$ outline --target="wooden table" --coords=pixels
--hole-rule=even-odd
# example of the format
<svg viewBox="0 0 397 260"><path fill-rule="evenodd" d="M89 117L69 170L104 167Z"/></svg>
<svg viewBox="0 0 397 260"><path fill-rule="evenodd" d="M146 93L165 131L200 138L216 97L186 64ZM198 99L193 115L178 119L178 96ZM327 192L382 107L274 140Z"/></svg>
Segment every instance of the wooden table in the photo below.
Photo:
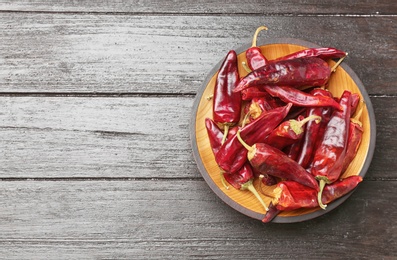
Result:
<svg viewBox="0 0 397 260"><path fill-rule="evenodd" d="M295 1L230 1L226 4L218 1L26 1L0 1L0 134L0 259L315 259L394 259L397 255L397 205L396 200L397 178L397 105L397 4L392 0L364 1L305 1L304 5ZM369 93L375 111L377 128L376 148L372 163L363 182L349 199L336 209L316 219L294 224L265 224L239 213L222 202L210 189L199 172L192 154L189 129L194 98L206 75L228 50L249 42L255 29L264 24L270 29L259 37L291 37L341 49L350 53L346 62L358 75Z"/></svg>

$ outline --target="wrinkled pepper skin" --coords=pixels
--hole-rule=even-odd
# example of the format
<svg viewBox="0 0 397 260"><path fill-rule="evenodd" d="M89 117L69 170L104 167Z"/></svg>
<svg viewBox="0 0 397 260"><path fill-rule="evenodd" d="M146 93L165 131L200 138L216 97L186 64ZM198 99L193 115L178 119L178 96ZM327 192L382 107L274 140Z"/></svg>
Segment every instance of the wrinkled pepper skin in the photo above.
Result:
<svg viewBox="0 0 397 260"><path fill-rule="evenodd" d="M271 96L280 98L283 101L287 103L291 103L296 106L305 107L332 107L339 110L342 110L342 107L332 97L321 95L313 95L291 87L285 86L265 86L263 87Z"/></svg>
<svg viewBox="0 0 397 260"><path fill-rule="evenodd" d="M315 177L328 183L332 183L338 179L342 171L343 163L346 152L349 133L351 109L351 93L347 90L342 93L339 103L343 106L343 111L335 110L332 115L330 121L329 121L325 130L324 135L320 144L316 150L314 155L313 164L311 168L311 172Z"/></svg>
<svg viewBox="0 0 397 260"><path fill-rule="evenodd" d="M298 58L309 57L317 57L325 60L329 59L342 58L346 56L347 54L346 52L339 50L335 48L325 47L322 47L318 48L311 48L302 50L276 59L274 60L286 60Z"/></svg>
<svg viewBox="0 0 397 260"><path fill-rule="evenodd" d="M284 211L288 211L297 209L302 208L311 208L318 207L317 195L317 191L313 189L307 187L299 183L292 181L283 181L277 184L277 186L281 191L277 199L277 203L273 202L279 210ZM343 196L354 189L362 180L362 176L351 176L341 180L339 180L331 184L325 186L322 196L322 200L323 204L327 204Z"/></svg>
<svg viewBox="0 0 397 260"><path fill-rule="evenodd" d="M275 189L276 196L271 203L268 210L263 219L262 222L267 223L274 219L281 211L289 211L301 208L313 208L319 206L317 199L317 191L293 181L283 181L278 183L277 187ZM359 183L363 180L361 176L351 176L346 178L325 186L321 199L323 204L327 204L347 194L356 188Z"/></svg>
<svg viewBox="0 0 397 260"><path fill-rule="evenodd" d="M246 164L244 164L242 168L240 168L238 172L231 174L224 174L226 181L236 189L239 190L244 190L244 184L248 183L254 179L254 174L251 167L247 162Z"/></svg>
<svg viewBox="0 0 397 260"><path fill-rule="evenodd" d="M205 124L209 140L212 151L215 156L218 152L221 146L221 141L223 138L223 132L213 120L209 118L206 118L205 120Z"/></svg>
<svg viewBox="0 0 397 260"><path fill-rule="evenodd" d="M262 115L241 129L241 136L246 139L247 144L253 144L265 140L272 130L278 126L290 111L292 104L288 104L288 105L270 110L261 114ZM215 159L219 167L228 173L233 173L238 171L244 164L247 160L247 151L239 141L236 135L229 137L221 147L215 157Z"/></svg>
<svg viewBox="0 0 397 260"><path fill-rule="evenodd" d="M275 61L271 62L264 66L251 72L240 81L238 85L234 90L234 92L239 92L250 87L271 85L296 87L309 86L322 86L327 83L331 73L331 70L325 61L316 57L311 57L307 58L300 58L288 60Z"/></svg>
<svg viewBox="0 0 397 260"><path fill-rule="evenodd" d="M348 143L347 150L345 155L342 169L342 173L344 173L350 164L351 162L355 157L359 148L362 138L363 133L363 129L360 123L352 121L351 120L349 130Z"/></svg>
<svg viewBox="0 0 397 260"><path fill-rule="evenodd" d="M314 149L315 151L317 140L322 140L322 136L325 128L329 120L331 115L332 109L324 107L314 107L307 110L306 116L311 116L313 115L321 117L321 122L317 124L314 120L307 123L305 133L302 139L300 150L297 157L296 156L296 161L305 169L310 166L313 159ZM316 88L309 93L315 96L327 96L332 99L332 93L324 89Z"/></svg>
<svg viewBox="0 0 397 260"><path fill-rule="evenodd" d="M229 51L222 64L218 72L217 76L214 90L213 103L213 120L218 124L231 126L239 122L241 110L241 95L238 93L232 92L238 84L240 80L237 63L237 55L235 50Z"/></svg>
<svg viewBox="0 0 397 260"><path fill-rule="evenodd" d="M263 143L257 143L251 147L254 148L249 151L247 156L253 168L254 168L260 172L268 174L282 179L293 180L316 190L320 190L318 184L314 177L298 164L293 160L279 150L267 144Z"/></svg>

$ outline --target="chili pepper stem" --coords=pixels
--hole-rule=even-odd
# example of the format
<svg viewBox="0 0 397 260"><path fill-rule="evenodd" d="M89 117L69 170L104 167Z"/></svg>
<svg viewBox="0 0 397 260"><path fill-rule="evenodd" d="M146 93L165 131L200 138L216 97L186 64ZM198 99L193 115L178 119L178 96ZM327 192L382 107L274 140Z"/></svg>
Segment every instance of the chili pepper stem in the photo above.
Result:
<svg viewBox="0 0 397 260"><path fill-rule="evenodd" d="M346 55L338 60L338 62L336 62L336 64L331 68L331 72L335 72L337 67L338 67L343 60L347 57L348 53L346 53Z"/></svg>
<svg viewBox="0 0 397 260"><path fill-rule="evenodd" d="M247 73L253 72L252 71L248 66L246 63L246 62L243 61L242 64L243 69L244 67L244 71L245 69Z"/></svg>
<svg viewBox="0 0 397 260"><path fill-rule="evenodd" d="M291 128L295 133L299 135L300 134L304 131L303 126L308 122L314 120L318 124L320 121L321 123L321 116L315 115L311 115L299 121L297 120L291 120L290 123Z"/></svg>
<svg viewBox="0 0 397 260"><path fill-rule="evenodd" d="M248 190L256 197L263 207L264 207L265 211L267 211L269 210L266 204L263 200L260 195L255 188L253 184L253 180L251 180L244 184L243 184L240 190Z"/></svg>
<svg viewBox="0 0 397 260"><path fill-rule="evenodd" d="M239 129L236 134L237 137L240 142L244 147L245 148L250 152L253 152L254 151L254 147L253 146L249 146L246 142L245 144L244 140L241 138L240 131Z"/></svg>
<svg viewBox="0 0 397 260"><path fill-rule="evenodd" d="M226 180L224 176L224 173L221 169L220 174L220 176L221 182L225 189L229 190L229 186L227 185Z"/></svg>
<svg viewBox="0 0 397 260"><path fill-rule="evenodd" d="M263 183L262 182L263 177L264 179L264 175L262 174L260 174L259 177L258 176L260 190L264 195L273 199L275 198L274 194L268 193L270 192L265 192L263 188L262 187Z"/></svg>
<svg viewBox="0 0 397 260"><path fill-rule="evenodd" d="M260 31L264 30L268 30L269 29L265 26L261 26L259 27L258 27L253 37L252 43L252 47L256 47L257 45L257 38Z"/></svg>
<svg viewBox="0 0 397 260"><path fill-rule="evenodd" d="M225 124L224 127L224 132L223 137L221 142L222 146L226 140L229 130L229 124Z"/></svg>
<svg viewBox="0 0 397 260"><path fill-rule="evenodd" d="M327 206L322 203L322 196L323 190L325 186L326 182L324 179L320 179L319 182L320 191L318 193L318 198L317 196L318 203L321 208L325 210Z"/></svg>
<svg viewBox="0 0 397 260"><path fill-rule="evenodd" d="M212 94L208 96L205 98L209 101L213 98L213 94Z"/></svg>

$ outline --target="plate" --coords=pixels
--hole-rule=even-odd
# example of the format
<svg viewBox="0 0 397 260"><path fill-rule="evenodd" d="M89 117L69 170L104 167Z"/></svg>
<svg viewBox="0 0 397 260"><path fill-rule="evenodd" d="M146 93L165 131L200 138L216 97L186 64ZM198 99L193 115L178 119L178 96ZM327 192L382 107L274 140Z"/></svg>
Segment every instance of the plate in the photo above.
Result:
<svg viewBox="0 0 397 260"><path fill-rule="evenodd" d="M217 196L228 205L243 214L255 219L262 220L266 212L250 191L240 191L233 188L226 189L222 184L219 177L219 170L210 146L205 125L205 118L212 118L212 101L207 100L213 93L217 73L227 53L221 59L212 69L208 74L201 87L198 91L193 105L190 129L190 133L194 158L195 158L199 171L208 185ZM347 177L353 175L359 175L364 177L372 160L375 146L376 134L375 118L371 102L363 84L351 68L347 65L348 59L347 57L330 77L328 89L337 97L341 95L345 89L349 90L353 93L358 93L366 104L363 111L362 120L364 130L362 140L357 155L343 175L341 177ZM307 48L314 48L321 47L316 44L298 39L282 38L276 39L258 40L257 44L261 49L265 56L270 60ZM300 222L318 217L334 209L347 199L353 191L348 194L328 204L325 210L319 208L306 209L302 209L286 212L282 212L271 221L277 223L287 223ZM234 49L238 55L239 72L241 77L247 74L246 70L241 65L245 58L245 50L251 47L251 42ZM263 200L269 205L271 199L263 195ZM259 191L258 182L253 183ZM334 65L334 61L329 61L330 66Z"/></svg>

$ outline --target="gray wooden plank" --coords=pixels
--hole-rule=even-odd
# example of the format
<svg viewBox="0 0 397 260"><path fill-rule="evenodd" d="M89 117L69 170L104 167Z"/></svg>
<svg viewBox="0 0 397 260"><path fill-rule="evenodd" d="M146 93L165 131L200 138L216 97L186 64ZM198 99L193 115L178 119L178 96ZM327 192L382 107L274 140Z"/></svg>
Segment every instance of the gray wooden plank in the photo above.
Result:
<svg viewBox="0 0 397 260"><path fill-rule="evenodd" d="M371 94L396 94L395 72L397 68L397 61L394 57L397 49L397 20L396 16L386 17L302 16L296 17L284 16L280 17L255 15L217 16L167 16L88 14L32 13L0 12L0 40L2 44L0 51L0 92L23 93L146 93L191 94L195 93L212 67L223 58L227 51L250 42L255 29L263 24L271 28L259 38L278 38L282 37L299 38L325 46L332 46L346 51L350 54L346 61L358 75Z"/></svg>
<svg viewBox="0 0 397 260"><path fill-rule="evenodd" d="M72 1L63 0L61 1L42 1L38 0L30 1L25 0L23 1L0 1L0 10L27 11L66 12L106 12L159 13L192 13L217 14L232 14L236 13L259 14L369 14L373 15L386 14L396 14L397 10L396 5L391 1L386 0L366 1L330 1L312 0L300 2L290 0L281 2L273 0L269 1L224 1L220 2L216 1L166 1L152 0L140 1L136 0L120 1L97 1L93 2L88 0Z"/></svg>
<svg viewBox="0 0 397 260"><path fill-rule="evenodd" d="M28 97L1 97L0 102L1 111L0 116L1 149L0 154L0 174L2 178L13 177L120 177L148 178L153 177L185 177L189 176L198 177L197 168L193 160L188 132L191 108L193 101L192 97L164 98L137 97L131 98L72 98L56 97L52 98Z"/></svg>
<svg viewBox="0 0 397 260"><path fill-rule="evenodd" d="M203 181L169 180L143 181L0 181L0 255L7 259L46 259L50 258L63 259L149 259L246 259L247 254L253 259L284 259L291 258L320 259L341 259L349 255L349 259L392 259L396 248L396 202L395 197L396 181L364 181L347 201L334 210L318 218L305 222L290 224L263 224L259 221L251 219L231 209L217 198Z"/></svg>
<svg viewBox="0 0 397 260"><path fill-rule="evenodd" d="M199 173L193 157L190 143L189 126L194 98L190 96L166 97L131 97L0 97L0 106L0 178L91 178L200 178ZM372 97L377 125L377 144L373 160L367 176L369 179L395 178L397 143L396 117L397 109L394 97Z"/></svg>

